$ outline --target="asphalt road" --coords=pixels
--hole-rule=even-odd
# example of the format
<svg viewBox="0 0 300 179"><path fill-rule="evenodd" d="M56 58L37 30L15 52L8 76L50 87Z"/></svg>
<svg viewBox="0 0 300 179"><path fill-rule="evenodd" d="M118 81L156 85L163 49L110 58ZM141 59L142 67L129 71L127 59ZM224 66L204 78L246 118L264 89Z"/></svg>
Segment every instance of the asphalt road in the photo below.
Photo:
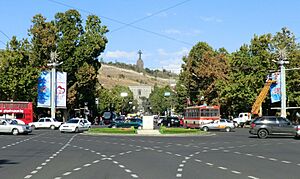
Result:
<svg viewBox="0 0 300 179"><path fill-rule="evenodd" d="M105 179L123 179L132 178L155 179L166 179L183 178L192 179L196 178L211 179L235 179L245 178L254 179L258 178L265 179L293 179L299 178L298 173L300 169L300 140L296 140L291 137L276 137L264 139L259 139L248 134L248 129L238 129L234 132L215 132L216 135L211 136L183 137L158 137L136 136L93 136L81 134L62 134L58 131L44 130L34 130L33 134L16 136L8 135L0 135L0 179L21 179L25 178L38 179L61 179L59 178L80 179L98 178Z"/></svg>

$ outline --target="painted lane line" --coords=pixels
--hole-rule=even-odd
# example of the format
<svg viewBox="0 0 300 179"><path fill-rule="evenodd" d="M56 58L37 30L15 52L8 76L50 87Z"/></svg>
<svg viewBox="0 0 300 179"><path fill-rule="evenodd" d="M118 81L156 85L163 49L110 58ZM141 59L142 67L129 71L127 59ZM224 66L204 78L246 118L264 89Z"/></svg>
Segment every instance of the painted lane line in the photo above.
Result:
<svg viewBox="0 0 300 179"><path fill-rule="evenodd" d="M292 162L288 161L280 161L283 163L290 164Z"/></svg>
<svg viewBox="0 0 300 179"><path fill-rule="evenodd" d="M211 166L215 165L211 163L206 163L207 165Z"/></svg>
<svg viewBox="0 0 300 179"><path fill-rule="evenodd" d="M72 170L76 171L81 170L81 168L79 167Z"/></svg>
<svg viewBox="0 0 300 179"><path fill-rule="evenodd" d="M69 175L73 172L67 172L63 174L65 176Z"/></svg>
<svg viewBox="0 0 300 179"><path fill-rule="evenodd" d="M176 178L177 176L178 178L183 176L181 175L183 174L176 174Z"/></svg>
<svg viewBox="0 0 300 179"><path fill-rule="evenodd" d="M227 168L225 167L218 167L218 168L223 170L227 170Z"/></svg>
<svg viewBox="0 0 300 179"><path fill-rule="evenodd" d="M83 165L84 167L88 167L92 165L88 163L88 164Z"/></svg>
<svg viewBox="0 0 300 179"><path fill-rule="evenodd" d="M128 173L131 173L131 170L127 169L124 170Z"/></svg>
<svg viewBox="0 0 300 179"><path fill-rule="evenodd" d="M137 178L139 177L135 174L131 174L131 175L133 178Z"/></svg>
<svg viewBox="0 0 300 179"><path fill-rule="evenodd" d="M252 176L248 176L248 178L255 179L259 179L259 178Z"/></svg>
<svg viewBox="0 0 300 179"><path fill-rule="evenodd" d="M265 157L263 156L257 156L257 158L265 159Z"/></svg>
<svg viewBox="0 0 300 179"><path fill-rule="evenodd" d="M278 159L273 158L269 158L269 160L274 161L278 161Z"/></svg>
<svg viewBox="0 0 300 179"><path fill-rule="evenodd" d="M242 173L238 171L234 171L234 170L230 172L237 174L241 174Z"/></svg>
<svg viewBox="0 0 300 179"><path fill-rule="evenodd" d="M23 178L27 179L33 177L31 176L33 175L28 175Z"/></svg>

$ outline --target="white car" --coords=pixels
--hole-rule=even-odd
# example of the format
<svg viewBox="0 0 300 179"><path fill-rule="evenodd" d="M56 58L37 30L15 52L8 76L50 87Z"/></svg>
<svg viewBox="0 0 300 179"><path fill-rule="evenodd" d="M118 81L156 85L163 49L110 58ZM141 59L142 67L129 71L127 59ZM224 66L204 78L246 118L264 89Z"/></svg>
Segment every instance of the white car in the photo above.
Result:
<svg viewBox="0 0 300 179"><path fill-rule="evenodd" d="M90 128L89 127L88 125L85 125L85 119L79 118L71 118L71 119L67 121L68 122L62 124L59 129L62 133L67 132L74 132L76 133L86 131Z"/></svg>
<svg viewBox="0 0 300 179"><path fill-rule="evenodd" d="M49 128L53 130L60 127L62 123L63 122L60 122L53 118L40 118L37 122L33 122L28 124L30 126L34 129L43 128Z"/></svg>
<svg viewBox="0 0 300 179"><path fill-rule="evenodd" d="M91 122L86 119L82 119L84 120L84 124L87 128L91 128L91 124L92 126Z"/></svg>
<svg viewBox="0 0 300 179"><path fill-rule="evenodd" d="M209 123L200 125L200 129L204 131L215 130L226 130L224 131L228 132L232 131L235 127L235 126L233 122L226 119L219 119L221 120L216 120Z"/></svg>
<svg viewBox="0 0 300 179"><path fill-rule="evenodd" d="M32 130L30 126L28 125L18 124L17 121L12 119L12 120L1 119L0 122L0 133L10 133L14 135L17 135L21 133L27 134L32 132Z"/></svg>

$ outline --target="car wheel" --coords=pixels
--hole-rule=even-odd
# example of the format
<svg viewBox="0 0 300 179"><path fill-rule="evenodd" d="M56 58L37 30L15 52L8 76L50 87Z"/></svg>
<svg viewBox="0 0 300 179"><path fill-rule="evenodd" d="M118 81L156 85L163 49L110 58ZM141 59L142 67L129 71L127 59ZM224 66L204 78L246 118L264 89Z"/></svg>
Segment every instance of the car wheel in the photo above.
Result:
<svg viewBox="0 0 300 179"><path fill-rule="evenodd" d="M268 134L268 131L265 129L261 129L259 130L257 136L258 134L258 138L264 139L267 138Z"/></svg>
<svg viewBox="0 0 300 179"><path fill-rule="evenodd" d="M55 130L55 126L53 124L52 126L51 124L50 129Z"/></svg>
<svg viewBox="0 0 300 179"><path fill-rule="evenodd" d="M12 134L14 135L18 135L19 134L19 130L15 128L12 130Z"/></svg>
<svg viewBox="0 0 300 179"><path fill-rule="evenodd" d="M210 129L209 128L205 126L205 128L204 126L202 130L206 132Z"/></svg>
<svg viewBox="0 0 300 179"><path fill-rule="evenodd" d="M79 131L78 127L75 128L75 133L78 133Z"/></svg>
<svg viewBox="0 0 300 179"><path fill-rule="evenodd" d="M64 133L64 131L61 131L61 133Z"/></svg>
<svg viewBox="0 0 300 179"><path fill-rule="evenodd" d="M230 132L231 130L231 128L230 127L226 127L225 130L226 132Z"/></svg>
<svg viewBox="0 0 300 179"><path fill-rule="evenodd" d="M36 129L35 125L32 125L31 127L33 130Z"/></svg>

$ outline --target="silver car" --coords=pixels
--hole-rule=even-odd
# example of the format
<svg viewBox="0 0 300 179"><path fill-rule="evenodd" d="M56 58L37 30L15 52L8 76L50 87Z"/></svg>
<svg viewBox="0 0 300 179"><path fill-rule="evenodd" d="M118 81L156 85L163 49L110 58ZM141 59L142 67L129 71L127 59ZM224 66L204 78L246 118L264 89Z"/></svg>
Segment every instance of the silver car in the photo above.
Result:
<svg viewBox="0 0 300 179"><path fill-rule="evenodd" d="M14 135L17 135L22 133L25 134L31 133L32 131L31 127L28 125L20 124L19 125L17 121L13 120L11 120L1 119L0 122L0 133L10 133Z"/></svg>

